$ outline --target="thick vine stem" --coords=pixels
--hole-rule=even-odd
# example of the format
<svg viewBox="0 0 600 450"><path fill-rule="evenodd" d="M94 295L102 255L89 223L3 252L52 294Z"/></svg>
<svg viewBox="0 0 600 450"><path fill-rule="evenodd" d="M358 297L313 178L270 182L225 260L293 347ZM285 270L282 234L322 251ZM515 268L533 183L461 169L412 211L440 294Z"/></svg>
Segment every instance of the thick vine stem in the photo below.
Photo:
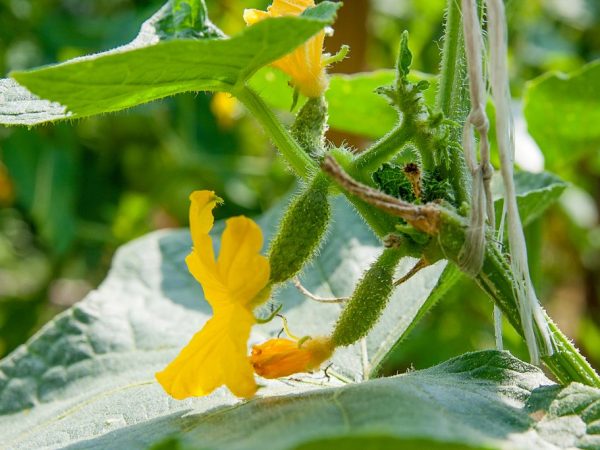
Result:
<svg viewBox="0 0 600 450"><path fill-rule="evenodd" d="M514 279L509 263L504 255L500 252L495 243L488 239L486 246L482 270L475 278L480 287L486 292L521 336L525 336L520 317ZM559 382L566 383L574 381L600 388L600 377L572 343L546 315L546 319L550 328L556 346L556 350L553 355L542 358L547 367L551 370ZM460 251L465 238L466 223L465 219L447 210L442 210L440 216L440 228L433 250L434 254L441 253L454 264L458 264Z"/></svg>
<svg viewBox="0 0 600 450"><path fill-rule="evenodd" d="M470 108L469 93L465 82L466 78L466 60L463 41L460 2L456 0L447 0L447 6L446 10L444 44L442 54L441 73L436 102L436 108L443 113L445 117L458 125L450 134L450 139L458 148L462 142L462 128ZM459 151L454 151L452 145L449 154L450 163L449 178L457 195L458 203L470 203L470 175L467 170L463 153Z"/></svg>
<svg viewBox="0 0 600 450"><path fill-rule="evenodd" d="M246 107L265 129L274 142L276 146L288 162L295 173L303 179L308 179L311 173L317 172L316 164L283 126L264 102L253 90L245 86L236 89L233 93Z"/></svg>

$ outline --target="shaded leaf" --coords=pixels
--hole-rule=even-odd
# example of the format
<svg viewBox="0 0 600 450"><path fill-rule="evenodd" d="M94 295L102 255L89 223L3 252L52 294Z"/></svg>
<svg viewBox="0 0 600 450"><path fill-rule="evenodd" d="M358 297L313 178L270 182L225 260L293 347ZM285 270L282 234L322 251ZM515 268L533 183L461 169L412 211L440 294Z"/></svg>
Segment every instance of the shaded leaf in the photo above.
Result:
<svg viewBox="0 0 600 450"><path fill-rule="evenodd" d="M514 178L518 205L521 218L524 227L525 227L543 214L549 206L556 202L567 186L567 184L557 176L548 172L536 173L522 171L515 173ZM499 221L502 211L502 202L503 190L499 173L494 176L492 183L492 187L495 203L496 215Z"/></svg>
<svg viewBox="0 0 600 450"><path fill-rule="evenodd" d="M224 37L224 34L212 23L208 17L208 12L204 0L170 0L170 12L166 14L156 23L156 31L160 40L179 39L200 39Z"/></svg>

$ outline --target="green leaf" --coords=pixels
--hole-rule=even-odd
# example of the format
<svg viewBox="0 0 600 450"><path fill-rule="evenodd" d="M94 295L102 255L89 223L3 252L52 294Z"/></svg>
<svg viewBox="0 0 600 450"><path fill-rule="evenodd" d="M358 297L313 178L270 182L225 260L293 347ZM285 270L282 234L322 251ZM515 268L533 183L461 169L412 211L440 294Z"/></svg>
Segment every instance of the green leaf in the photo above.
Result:
<svg viewBox="0 0 600 450"><path fill-rule="evenodd" d="M269 449L361 449L366 448L389 449L447 449L487 449L596 448L600 443L596 422L600 416L600 391L576 384L563 388L551 384L539 369L522 362L503 352L488 351L467 354L429 369L341 388L320 390L295 396L272 399L261 399L235 408L216 410L212 414L192 415L177 424L187 432L179 441L181 448L262 449L267 441ZM99 446L109 446L113 441L100 439Z"/></svg>
<svg viewBox="0 0 600 450"><path fill-rule="evenodd" d="M156 30L157 34L161 40L178 39L196 39L217 38L224 37L224 34L212 23L208 17L208 12L204 0L171 0L171 4L170 13L163 16L156 24Z"/></svg>
<svg viewBox="0 0 600 450"><path fill-rule="evenodd" d="M412 62L412 54L409 48L408 43L409 36L407 31L403 31L401 38L399 54L397 62L397 72L402 78L406 78L408 76Z"/></svg>
<svg viewBox="0 0 600 450"><path fill-rule="evenodd" d="M153 379L153 374L165 366L210 316L210 307L203 299L202 290L188 272L184 260L191 247L188 231L155 232L129 244L118 252L107 280L84 300L51 322L29 342L0 363L0 433L10 446L36 447L50 444L62 446L154 420L166 420L174 414L179 417L191 408L200 411L234 403L234 399L222 389L209 398L177 402L170 400ZM364 271L381 251L379 242L343 199L339 198L333 209L334 221L327 241L316 260L301 276L304 285L319 295L348 295ZM397 291L382 320L369 335L365 346L356 345L339 350L334 357L329 383L321 374L293 377L302 381L270 382L262 394L266 396L279 392L301 392L321 384L336 385L336 376L357 380L364 379L365 367L386 341L396 341L390 334L427 297L440 269L432 267L426 278L415 277L411 284ZM342 306L335 304L320 304L307 299L290 283L279 291L275 303L281 301L292 331L301 334L321 335L330 333ZM255 328L250 343L261 342L281 331L281 322L277 319ZM259 220L267 238L272 235L283 210L278 207ZM152 442L173 430L160 426L146 438ZM215 238L224 227L221 221L215 227ZM405 271L413 263L406 261L401 270ZM261 315L268 315L269 307Z"/></svg>
<svg viewBox="0 0 600 450"><path fill-rule="evenodd" d="M377 70L377 71L348 75L332 74L329 89L326 93L326 98L329 104L329 126L334 129L371 138L378 138L382 136L395 126L398 120L398 114L389 104L387 100L375 92L379 87L394 84L396 75L394 70ZM271 106L282 110L289 111L292 104L292 90L288 85L286 75L276 69L266 68L261 70L251 79L250 84L265 100ZM434 76L417 72L411 71L409 80L414 81L427 80L434 84L436 80ZM424 93L426 101L429 105L434 105L435 85Z"/></svg>
<svg viewBox="0 0 600 450"><path fill-rule="evenodd" d="M155 448L264 449L311 448L519 448L561 448L598 445L599 391L575 385L561 389L547 380L541 371L506 354L492 351L465 355L433 368L396 377L343 385L335 378L341 375L361 377L363 355L356 346L338 351L328 380L322 373L299 375L287 380L260 381L266 385L252 402L240 402L221 389L208 397L178 401L169 398L153 379L153 374L164 367L210 316L210 307L203 301L201 288L186 271L184 259L191 245L188 231L158 231L127 245L119 251L107 280L95 292L44 327L33 339L0 362L0 431L4 445L13 448L143 448L163 442ZM313 266L303 275L304 283L321 294L346 295L381 248L367 228L342 199L334 204L334 221L328 242ZM279 292L290 327L300 333L327 333L339 312L339 305L323 305L305 299L290 286ZM436 281L439 268L414 278L411 286L393 299L382 321L368 337L366 350L375 348L415 303L420 304ZM250 342L259 342L278 332L281 325L274 322L254 329ZM259 221L267 235L271 234L282 211L278 208ZM215 226L215 237L224 229L222 221Z"/></svg>
<svg viewBox="0 0 600 450"><path fill-rule="evenodd" d="M519 210L522 222L524 227L540 217L552 204L556 202L567 186L567 184L557 176L549 172L535 173L521 171L514 174L515 185ZM503 191L500 174L496 173L492 181L492 187L495 203L496 215L499 221L502 211L502 201Z"/></svg>
<svg viewBox="0 0 600 450"><path fill-rule="evenodd" d="M35 124L62 118L75 118L117 111L179 93L191 91L229 91L253 75L256 70L288 53L323 28L333 22L338 5L325 2L314 8L310 15L267 19L252 26L230 39L178 40L158 42L155 24L165 13L158 14L145 23L139 38L131 44L108 52L76 59L65 63L29 71L12 73L12 77L22 86L38 97L36 106L49 108L48 115L36 109L34 117L26 108L35 98L30 93L26 95L10 92L11 103L3 105L0 123L21 124ZM57 104L39 103L39 98L64 105L63 116L56 117Z"/></svg>
<svg viewBox="0 0 600 450"><path fill-rule="evenodd" d="M534 138L544 154L547 168L554 169L562 167L586 154L597 152L600 148L600 68L600 61L596 61L585 66L580 70L570 75L559 73L549 73L528 83L524 96L524 110L529 132Z"/></svg>

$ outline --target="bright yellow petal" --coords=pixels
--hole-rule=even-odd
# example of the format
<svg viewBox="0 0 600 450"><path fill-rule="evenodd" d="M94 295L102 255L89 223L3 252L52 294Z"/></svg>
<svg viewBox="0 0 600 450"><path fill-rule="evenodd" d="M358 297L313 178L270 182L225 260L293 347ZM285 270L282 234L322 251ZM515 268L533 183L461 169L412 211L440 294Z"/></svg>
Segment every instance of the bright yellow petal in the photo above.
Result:
<svg viewBox="0 0 600 450"><path fill-rule="evenodd" d="M221 385L226 385L233 394L239 397L248 398L253 396L257 389L253 374L253 368L247 356L247 341L249 337L251 327L255 322L254 317L250 311L238 305L230 305L229 307L217 309L214 315L170 364L162 371L156 374L157 379L167 393L176 399L183 399L194 396L203 396L209 394Z"/></svg>
<svg viewBox="0 0 600 450"><path fill-rule="evenodd" d="M255 9L245 9L243 13L243 19L247 25L252 25L271 16L268 12L263 11Z"/></svg>
<svg viewBox="0 0 600 450"><path fill-rule="evenodd" d="M250 219L240 216L227 220L225 230L223 234L217 264L223 283L228 288L230 297L235 302L247 306L254 298L268 283L270 272L269 260L260 254L263 243L262 232L256 223Z"/></svg>
<svg viewBox="0 0 600 450"><path fill-rule="evenodd" d="M197 247L196 242L198 237L201 236L208 235L214 224L214 217L212 212L216 205L221 202L221 199L215 195L213 191L204 190L200 191L194 191L190 196L191 205L189 213L190 229L194 246Z"/></svg>
<svg viewBox="0 0 600 450"><path fill-rule="evenodd" d="M315 5L314 0L274 0L272 4L268 9L272 16L299 15L306 9L309 7L314 7Z"/></svg>
<svg viewBox="0 0 600 450"><path fill-rule="evenodd" d="M189 216L190 224L190 230L193 242L193 249L186 259L186 262L191 273L203 287L207 299L214 308L214 303L219 301L224 296L219 293L226 291L221 282L218 272L211 238L208 234L212 228L214 223L214 217L212 212L215 207L221 200L217 197L213 191L204 190L200 191L194 191L190 196L191 203Z"/></svg>
<svg viewBox="0 0 600 450"><path fill-rule="evenodd" d="M322 55L325 33L322 31L289 54L271 64L288 74L292 79L292 84L304 95L308 97L319 97L327 89L327 79L322 59ZM309 7L315 6L314 0L274 0L271 6L269 6L267 12L254 9L248 9L244 11L244 19L248 26L268 17L297 16L301 14Z"/></svg>
<svg viewBox="0 0 600 450"><path fill-rule="evenodd" d="M229 289L224 284L222 278L219 273L213 256L212 262L207 255L195 250L186 257L186 263L190 272L201 285L206 299L213 308L226 303L231 303ZM211 244L210 240L207 236L208 243Z"/></svg>

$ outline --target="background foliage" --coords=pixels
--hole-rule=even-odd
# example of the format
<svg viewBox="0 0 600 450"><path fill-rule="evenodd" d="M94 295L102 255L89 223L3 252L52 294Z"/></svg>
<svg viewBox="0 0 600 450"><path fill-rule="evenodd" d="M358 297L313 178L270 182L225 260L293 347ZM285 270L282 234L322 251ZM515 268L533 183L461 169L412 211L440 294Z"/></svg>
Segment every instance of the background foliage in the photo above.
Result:
<svg viewBox="0 0 600 450"><path fill-rule="evenodd" d="M219 192L227 202L217 213L222 217L243 213L251 215L266 210L291 187L292 179L273 149L240 107L223 96L215 98L203 93L182 95L117 114L33 129L0 128L0 356L19 345L53 315L78 300L103 279L117 246L157 228L186 226L189 191L207 186ZM528 228L528 240L540 296L561 328L577 341L596 368L600 366L600 229L597 210L600 206L600 162L597 142L586 140L575 149L570 140L546 142L534 135L546 154L546 166L571 183L558 206ZM83 2L64 0L0 0L0 70L5 73L108 49L133 39L141 22L161 6L161 1L103 0ZM557 0L509 1L513 94L519 98L526 90L527 82L549 70L575 71L587 62L600 57L600 6L591 0L564 2ZM392 67L401 31L410 30L415 69L428 73L438 72L443 0L349 0L341 11L334 37L327 42L333 52L344 42L352 46L352 57L335 68L347 72ZM466 278L453 288L398 351L386 369L391 373L411 367L424 368L462 353L492 346L491 304ZM267 1L208 0L212 19L230 35L244 27L240 15L244 7L265 7ZM366 137L331 130L330 139L362 147ZM526 357L518 337L507 327L507 345L518 355ZM553 106L531 114L543 122L538 128L551 127ZM535 150L522 163L540 169ZM533 146L531 141L519 140L521 150Z"/></svg>

